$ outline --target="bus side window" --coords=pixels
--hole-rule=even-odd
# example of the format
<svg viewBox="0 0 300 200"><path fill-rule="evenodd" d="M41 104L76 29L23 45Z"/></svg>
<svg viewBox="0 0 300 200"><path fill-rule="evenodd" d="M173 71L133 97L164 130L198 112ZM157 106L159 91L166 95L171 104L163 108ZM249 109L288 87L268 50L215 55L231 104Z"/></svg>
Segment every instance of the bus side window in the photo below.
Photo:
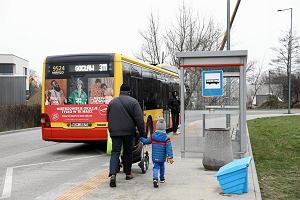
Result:
<svg viewBox="0 0 300 200"><path fill-rule="evenodd" d="M142 109L143 107L143 96L142 91L143 93L142 86L142 72L141 68L135 65L131 65L130 72L130 80L131 96L138 100L138 101L140 105Z"/></svg>
<svg viewBox="0 0 300 200"><path fill-rule="evenodd" d="M143 96L144 106L144 110L150 110L151 106L151 102L150 102L152 89L152 72L150 70L143 68L142 72L143 82Z"/></svg>
<svg viewBox="0 0 300 200"><path fill-rule="evenodd" d="M123 78L123 83L124 83L130 86L130 65L127 63L123 62L122 64Z"/></svg>

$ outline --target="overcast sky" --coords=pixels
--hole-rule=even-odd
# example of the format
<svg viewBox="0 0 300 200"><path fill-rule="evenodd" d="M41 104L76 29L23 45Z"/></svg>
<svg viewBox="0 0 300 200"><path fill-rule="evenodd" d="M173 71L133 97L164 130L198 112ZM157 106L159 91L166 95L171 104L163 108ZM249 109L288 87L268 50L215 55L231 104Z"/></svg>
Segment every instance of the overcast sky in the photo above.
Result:
<svg viewBox="0 0 300 200"><path fill-rule="evenodd" d="M160 24L167 27L175 18L182 0L66 0L0 0L0 54L13 54L28 60L30 67L41 74L43 62L46 56L51 55L81 53L107 53L116 52L131 56L139 50L142 41L139 32L145 29L148 23L147 18L151 11L160 16ZM293 28L300 37L300 0L242 0L232 29L231 40L231 50L248 50L248 60L256 60L267 65L272 55L270 48L278 46L278 38L283 35L283 31L290 30L290 11L277 12L278 9L293 8ZM185 4L206 18L213 17L224 29L226 26L227 0L184 0ZM237 1L231 0L231 13Z"/></svg>

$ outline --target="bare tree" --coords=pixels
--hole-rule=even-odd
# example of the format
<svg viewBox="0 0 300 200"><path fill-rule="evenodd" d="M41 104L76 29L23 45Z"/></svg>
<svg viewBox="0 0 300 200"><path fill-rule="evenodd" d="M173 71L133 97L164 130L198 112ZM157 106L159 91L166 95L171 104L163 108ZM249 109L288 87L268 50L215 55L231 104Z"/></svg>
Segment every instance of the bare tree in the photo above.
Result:
<svg viewBox="0 0 300 200"><path fill-rule="evenodd" d="M159 18L154 18L153 14L151 11L149 18L148 16L149 23L147 29L144 31L140 31L140 34L144 40L144 42L138 55L136 55L138 59L139 59L152 64L159 64L164 63L165 57L166 59L166 53L165 55L162 47L163 45L162 36L163 38L162 33L160 30L159 22Z"/></svg>
<svg viewBox="0 0 300 200"><path fill-rule="evenodd" d="M270 65L273 66L279 70L288 70L289 59L288 56L289 46L290 36L290 32L286 32L283 36L279 38L279 47L274 47L270 48L275 52L275 58L271 60ZM299 37L298 37L294 34L292 35L291 44L291 61L292 71L300 67L300 63L299 50L300 46L299 45Z"/></svg>
<svg viewBox="0 0 300 200"><path fill-rule="evenodd" d="M33 69L29 68L29 91L31 95L35 90L40 88L41 87L40 78L37 72L38 71L36 71Z"/></svg>
<svg viewBox="0 0 300 200"><path fill-rule="evenodd" d="M282 82L282 78L280 83L282 84L285 89L283 92L285 94L284 97L287 102L288 98L288 78L289 58L288 54L289 50L289 46L290 38L291 36L291 72L295 71L300 68L299 45L299 37L298 37L294 34L290 35L290 32L285 32L283 36L279 38L279 47L274 47L270 48L275 52L275 58L271 60L270 65L274 67L278 71L285 71L286 73L286 82ZM297 92L295 91L299 91L300 85L295 85L297 86L292 86L292 97L297 96ZM293 108L294 103L292 98L292 105L291 105ZM291 77L293 77L292 74ZM295 99L294 102L296 101Z"/></svg>
<svg viewBox="0 0 300 200"><path fill-rule="evenodd" d="M166 61L170 64L175 66L179 66L179 62L175 56L176 52L189 51L203 51L218 50L220 46L220 42L223 31L215 23L212 19L207 20L203 18L202 19L189 8L183 3L179 8L176 20L171 26L167 28L165 34L160 33L159 18L154 18L152 12L149 18L149 24L147 30L140 33L144 40L144 43L138 56L137 57L142 60L151 63L162 63ZM195 69L184 74L185 78L185 83L184 83L186 90L185 101L187 106L192 95L199 83L201 74L199 69ZM166 52L166 54L162 54L162 52ZM166 51L163 50L165 46Z"/></svg>
<svg viewBox="0 0 300 200"><path fill-rule="evenodd" d="M220 45L220 39L222 35L221 29L216 25L212 19L209 19L207 23L205 19L200 20L198 14L194 14L191 8L187 8L184 3L180 7L175 23L166 32L165 37L165 41L168 52L170 56L170 64L178 66L178 62L175 55L176 52L189 51L204 51L217 50Z"/></svg>
<svg viewBox="0 0 300 200"><path fill-rule="evenodd" d="M257 93L262 86L263 85L266 83L266 76L263 71L263 67L262 65L258 65L257 61L250 61L247 66L246 72L247 74L246 79L248 83L251 87L248 91L249 91L249 96L250 102L247 103L251 106L252 106Z"/></svg>
<svg viewBox="0 0 300 200"><path fill-rule="evenodd" d="M200 20L199 14L195 14L191 8L186 7L184 3L179 7L177 18L175 23L166 31L165 37L165 41L169 56L169 61L172 65L179 66L179 62L176 57L176 52L191 51L203 51L218 50L220 45L220 41L222 34L222 30L216 25L212 19L207 20L205 19ZM184 85L186 90L185 101L186 108L190 102L190 99L193 93L199 84L201 77L200 69L193 69L195 70L186 71L184 72L185 80Z"/></svg>

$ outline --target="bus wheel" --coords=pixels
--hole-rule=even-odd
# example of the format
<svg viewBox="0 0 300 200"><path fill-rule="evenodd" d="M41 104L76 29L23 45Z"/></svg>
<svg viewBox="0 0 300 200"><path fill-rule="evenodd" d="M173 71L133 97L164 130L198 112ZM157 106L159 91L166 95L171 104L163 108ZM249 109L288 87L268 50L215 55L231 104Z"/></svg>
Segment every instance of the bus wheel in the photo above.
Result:
<svg viewBox="0 0 300 200"><path fill-rule="evenodd" d="M151 135L153 131L153 126L152 119L150 118L148 118L146 128L147 137Z"/></svg>

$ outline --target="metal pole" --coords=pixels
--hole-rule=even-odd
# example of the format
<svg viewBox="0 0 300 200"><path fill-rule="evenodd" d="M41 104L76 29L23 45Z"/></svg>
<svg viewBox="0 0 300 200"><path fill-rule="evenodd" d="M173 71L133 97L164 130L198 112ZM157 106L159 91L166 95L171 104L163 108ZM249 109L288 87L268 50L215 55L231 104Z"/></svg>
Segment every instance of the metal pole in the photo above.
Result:
<svg viewBox="0 0 300 200"><path fill-rule="evenodd" d="M291 56L292 52L292 8L287 8L289 9L281 9L276 11L283 11L290 10L291 12L290 17L291 15L290 26L290 34L289 38L288 53L288 64L287 68L288 68L287 70L288 82L288 114L291 114L290 108L291 106L291 66L292 58L291 60L292 54Z"/></svg>
<svg viewBox="0 0 300 200"><path fill-rule="evenodd" d="M230 23L230 27L232 27L233 23L234 20L239 6L241 1L242 0L238 0L234 9L233 13L231 17ZM219 50L223 50L224 49L227 38L227 29L224 34L224 36L222 40L221 45Z"/></svg>
<svg viewBox="0 0 300 200"><path fill-rule="evenodd" d="M230 24L230 0L227 0L227 41L226 45L228 52L230 49L230 27L231 29ZM228 77L226 82L228 95L228 99L227 103L229 107L230 103L230 99L231 93L230 95L231 91L230 92L231 88L231 79ZM231 123L231 118L230 114L226 114L226 128L229 128Z"/></svg>
<svg viewBox="0 0 300 200"><path fill-rule="evenodd" d="M230 27L231 29L230 24L230 0L227 0L227 50L230 50Z"/></svg>
<svg viewBox="0 0 300 200"><path fill-rule="evenodd" d="M181 133L183 133L183 139L182 144L181 157L185 158L186 146L186 142L185 125L185 113L184 103L185 105L184 98L184 70L182 66L180 69L180 113L181 123L180 130L181 128ZM182 62L182 59L179 61Z"/></svg>
<svg viewBox="0 0 300 200"><path fill-rule="evenodd" d="M271 110L271 91L270 78L270 73L271 73L269 69L268 73L269 71L268 75L269 75L268 79L269 79L268 83L269 81L269 107Z"/></svg>
<svg viewBox="0 0 300 200"><path fill-rule="evenodd" d="M292 8L290 8L291 12L291 21L290 30L289 47L289 62L288 77L289 75L288 80L288 85L289 89L288 94L288 114L291 114L290 108L291 106L291 66L292 58L291 60L292 56L291 54L292 52Z"/></svg>

